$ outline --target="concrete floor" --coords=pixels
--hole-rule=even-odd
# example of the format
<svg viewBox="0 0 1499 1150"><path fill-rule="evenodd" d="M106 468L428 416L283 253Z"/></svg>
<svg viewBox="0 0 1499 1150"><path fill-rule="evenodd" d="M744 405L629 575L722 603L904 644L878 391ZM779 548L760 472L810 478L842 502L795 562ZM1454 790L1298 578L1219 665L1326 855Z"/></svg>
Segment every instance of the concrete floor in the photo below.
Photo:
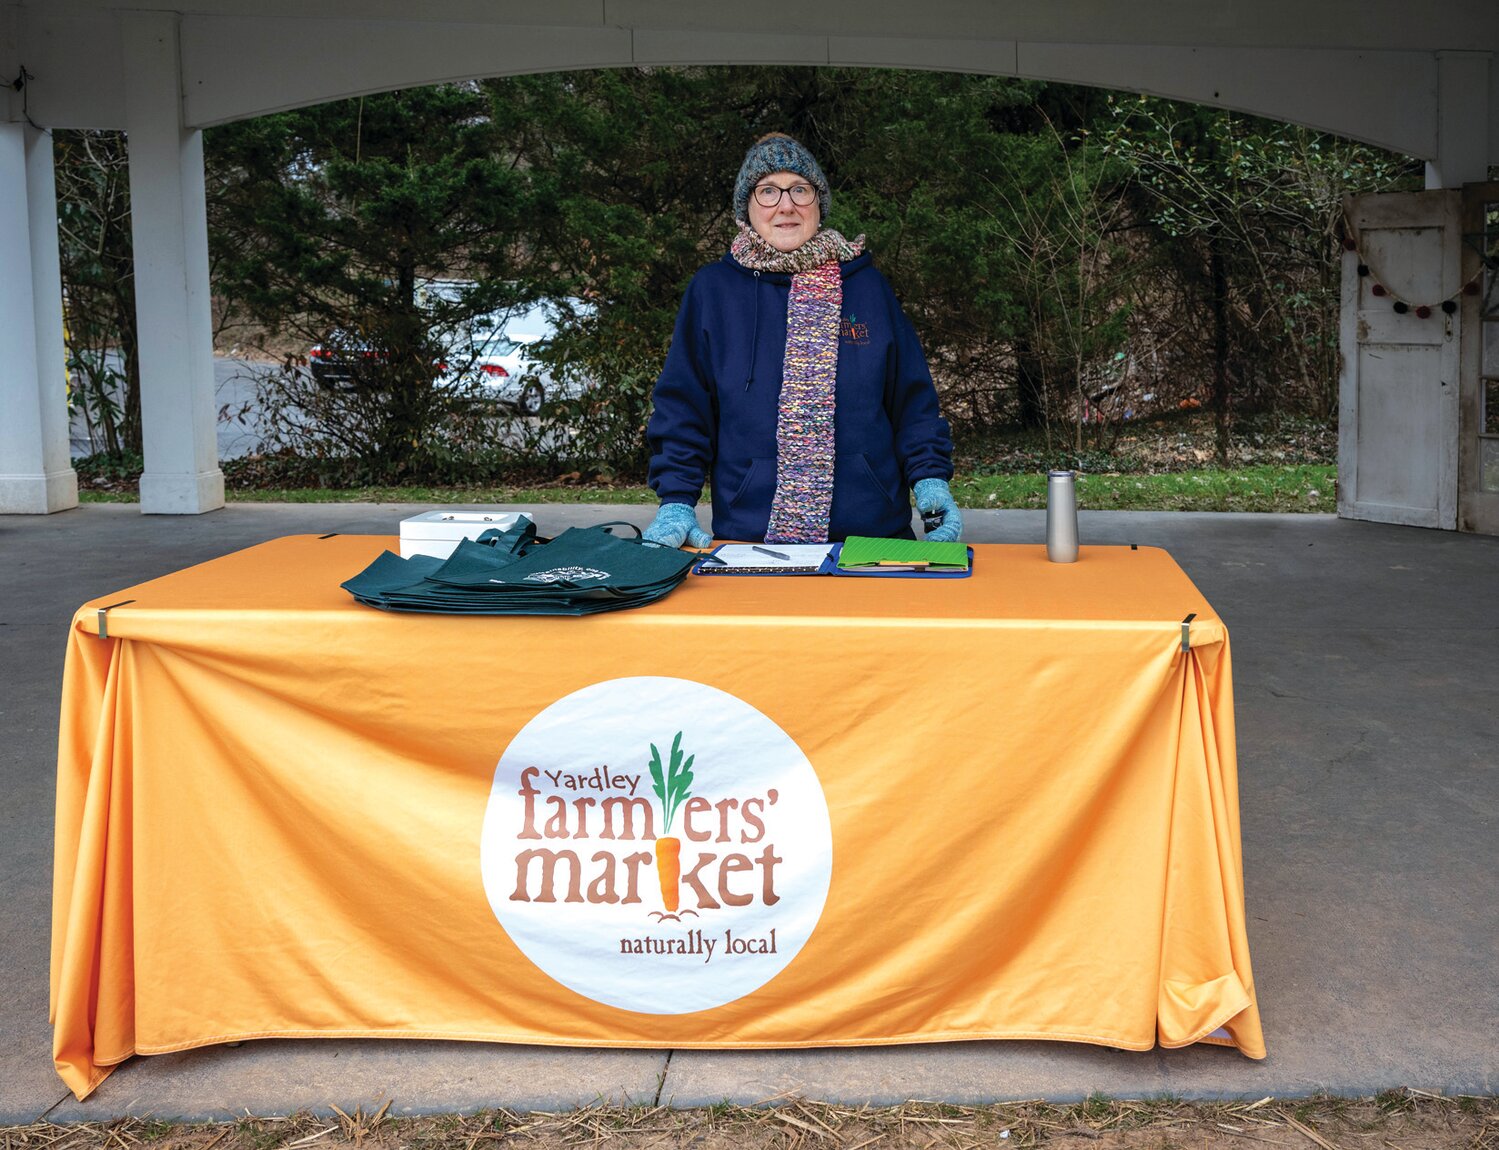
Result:
<svg viewBox="0 0 1499 1150"><path fill-rule="evenodd" d="M55 743L66 625L82 601L271 537L299 532L393 533L409 506L240 504L203 517L143 518L134 506L94 505L49 517L0 517L0 999L0 1123L141 1115L209 1117L376 1105L392 1097L396 1114L506 1106L557 1109L599 1101L756 1102L789 1093L840 1101L1077 1099L1087 1095L1217 1097L1373 1092L1402 1084L1451 1093L1499 1093L1499 594L1499 539L1340 521L1331 517L1083 512L1084 543L1145 543L1169 548L1227 622L1233 638L1248 913L1254 966L1270 1057L1257 1064L1221 1047L1130 1054L1066 1043L982 1043L799 1052L597 1051L431 1042L322 1041L264 1042L131 1061L84 1104L74 1102L51 1068L47 968ZM1041 512L966 512L970 542L1039 542L1044 532ZM533 508L543 529L627 517L644 524L649 508Z"/></svg>

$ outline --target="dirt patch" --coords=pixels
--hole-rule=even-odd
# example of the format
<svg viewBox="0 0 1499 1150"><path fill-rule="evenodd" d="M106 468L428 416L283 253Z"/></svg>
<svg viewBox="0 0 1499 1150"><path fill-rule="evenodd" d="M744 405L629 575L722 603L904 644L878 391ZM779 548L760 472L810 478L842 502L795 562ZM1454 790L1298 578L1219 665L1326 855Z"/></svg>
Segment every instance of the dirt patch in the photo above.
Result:
<svg viewBox="0 0 1499 1150"><path fill-rule="evenodd" d="M970 1107L914 1102L892 1107L849 1107L786 1097L756 1107L722 1106L681 1110L663 1106L589 1107L563 1113L520 1113L503 1108L474 1114L391 1119L388 1105L371 1114L329 1108L327 1117L304 1113L287 1118L246 1118L231 1124L182 1124L130 1119L104 1124L40 1124L0 1129L3 1150L129 1150L140 1145L172 1150L301 1150L306 1147L370 1150L486 1150L502 1145L520 1150L570 1150L580 1147L638 1150L966 1150L1045 1146L1057 1150L1254 1150L1257 1145L1328 1150L1453 1150L1499 1150L1499 1100L1491 1096L1450 1098L1415 1090L1394 1090L1372 1098L1261 1099L1253 1102L1185 1103L1172 1100L1120 1101L1095 1097L1075 1107L1026 1102Z"/></svg>

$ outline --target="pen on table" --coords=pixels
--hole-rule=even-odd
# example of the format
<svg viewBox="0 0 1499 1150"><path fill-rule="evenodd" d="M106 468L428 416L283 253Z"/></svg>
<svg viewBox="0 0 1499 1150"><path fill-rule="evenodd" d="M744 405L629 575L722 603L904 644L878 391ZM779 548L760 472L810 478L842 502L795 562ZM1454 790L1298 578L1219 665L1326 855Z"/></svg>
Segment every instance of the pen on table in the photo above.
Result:
<svg viewBox="0 0 1499 1150"><path fill-rule="evenodd" d="M756 545L752 545L752 550L765 555L782 560L790 560L789 554L784 553Z"/></svg>

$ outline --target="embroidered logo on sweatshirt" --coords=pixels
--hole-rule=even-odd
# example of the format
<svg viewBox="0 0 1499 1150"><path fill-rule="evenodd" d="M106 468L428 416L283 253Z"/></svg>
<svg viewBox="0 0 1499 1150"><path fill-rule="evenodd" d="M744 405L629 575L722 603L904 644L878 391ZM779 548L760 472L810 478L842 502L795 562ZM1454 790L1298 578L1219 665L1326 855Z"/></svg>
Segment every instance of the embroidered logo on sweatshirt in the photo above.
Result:
<svg viewBox="0 0 1499 1150"><path fill-rule="evenodd" d="M842 318L840 326L840 336L842 342L860 346L867 345L870 341L868 324L858 321L856 316L849 315Z"/></svg>

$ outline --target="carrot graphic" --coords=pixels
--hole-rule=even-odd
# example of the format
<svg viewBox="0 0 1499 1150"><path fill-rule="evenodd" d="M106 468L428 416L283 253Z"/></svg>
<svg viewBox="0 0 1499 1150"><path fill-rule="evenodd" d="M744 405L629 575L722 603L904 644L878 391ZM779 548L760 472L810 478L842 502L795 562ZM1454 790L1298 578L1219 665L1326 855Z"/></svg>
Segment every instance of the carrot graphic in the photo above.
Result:
<svg viewBox="0 0 1499 1150"><path fill-rule="evenodd" d="M662 833L656 839L655 850L659 882L665 909L673 914L679 906L680 859L680 840L668 835L676 810L690 795L690 787L693 780L691 769L695 756L687 756L684 762L681 750L682 732L678 731L670 748L668 763L664 764L659 750L654 743L650 744L652 756L649 766L654 791L662 806Z"/></svg>
<svg viewBox="0 0 1499 1150"><path fill-rule="evenodd" d="M657 838L655 849L659 883L665 908L668 912L675 913L679 904L680 858L680 841L675 837Z"/></svg>

